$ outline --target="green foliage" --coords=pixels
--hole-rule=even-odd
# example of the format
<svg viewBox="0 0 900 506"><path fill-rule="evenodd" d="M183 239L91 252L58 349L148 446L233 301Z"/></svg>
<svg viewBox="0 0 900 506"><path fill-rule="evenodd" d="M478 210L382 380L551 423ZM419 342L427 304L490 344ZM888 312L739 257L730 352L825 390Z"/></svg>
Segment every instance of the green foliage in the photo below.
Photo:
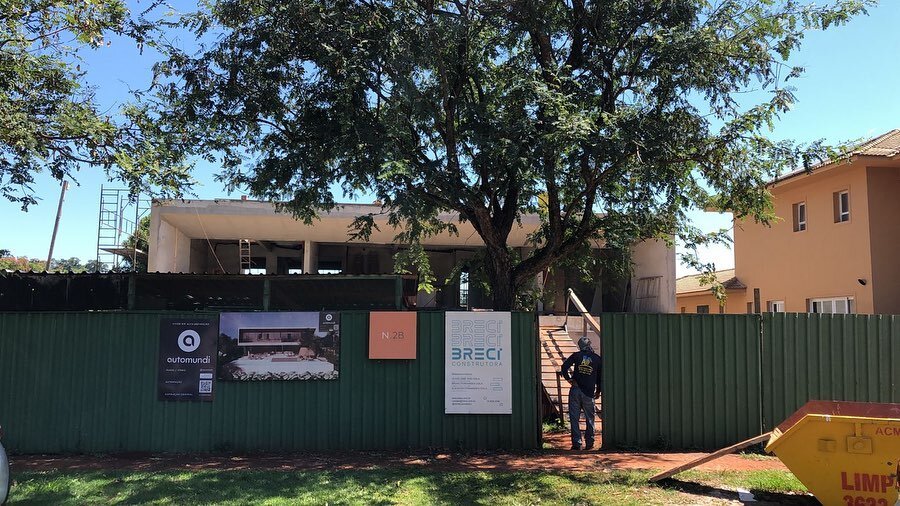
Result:
<svg viewBox="0 0 900 506"><path fill-rule="evenodd" d="M68 272L79 273L85 271L85 266L82 264L80 259L76 257L71 257L67 259L52 259L50 271L53 272Z"/></svg>
<svg viewBox="0 0 900 506"><path fill-rule="evenodd" d="M428 272L421 239L455 229L456 220L470 221L486 246L484 267L496 309L508 309L539 273L593 244L625 249L641 239L679 237L690 246L724 240L722 234L703 235L690 225L686 212L711 206L768 224L774 218L766 182L788 168L809 167L830 153L819 141L805 146L769 139L767 133L795 99L788 82L803 72L786 64L806 32L844 23L875 2L868 0L836 0L825 5L788 0L668 0L584 2L470 0L466 1L298 0L216 0L182 19L182 26L207 43L194 55L168 45L168 59L156 66L157 86L145 109L165 131L181 133L187 153L223 163L222 181L231 187L246 187L253 196L280 202L283 209L308 222L337 204L328 186L337 181L346 195L375 194L393 226L404 225L397 239L411 245L400 259L401 268ZM517 258L507 241L525 213L539 213L542 225L532 239L538 247L526 258ZM371 217L360 217L355 233L366 238L375 224ZM767 99L755 104L744 103L751 89Z"/></svg>
<svg viewBox="0 0 900 506"><path fill-rule="evenodd" d="M44 271L45 261L34 258L29 258L24 256L16 257L9 253L9 250L5 250L7 254L0 256L0 270L17 271L24 271L22 272L32 271L39 272Z"/></svg>
<svg viewBox="0 0 900 506"><path fill-rule="evenodd" d="M90 273L106 273L110 271L110 267L104 263L94 259L86 261L84 267L84 271Z"/></svg>
<svg viewBox="0 0 900 506"><path fill-rule="evenodd" d="M74 174L83 164L107 169L108 175L122 180L136 191L154 186L170 192L187 184L186 166L166 148L173 141L160 135L159 128L149 122L139 105L128 106L113 118L100 109L81 69L82 51L98 49L105 45L109 34L125 35L142 47L153 24L142 17L133 20L123 0L3 0L0 28L0 196L20 204L24 210L36 202L32 186L35 174L46 170L56 179L75 179Z"/></svg>
<svg viewBox="0 0 900 506"><path fill-rule="evenodd" d="M140 219L137 229L123 242L123 247L128 248L133 248L146 254L149 250L149 238L150 224L151 220L149 214ZM125 260L125 265L122 270L128 271L143 272L147 271L147 256L137 256L135 264L131 266L132 260L129 258Z"/></svg>
<svg viewBox="0 0 900 506"><path fill-rule="evenodd" d="M83 264L79 258L75 257L65 259L52 259L49 272L70 272L77 273L86 272L90 273L99 272L109 272L109 267L102 263L95 260L90 260ZM34 258L30 258L23 256L17 257L9 253L9 250L0 250L0 253L7 253L5 254L0 254L0 270L29 272L27 271L44 272L46 261Z"/></svg>

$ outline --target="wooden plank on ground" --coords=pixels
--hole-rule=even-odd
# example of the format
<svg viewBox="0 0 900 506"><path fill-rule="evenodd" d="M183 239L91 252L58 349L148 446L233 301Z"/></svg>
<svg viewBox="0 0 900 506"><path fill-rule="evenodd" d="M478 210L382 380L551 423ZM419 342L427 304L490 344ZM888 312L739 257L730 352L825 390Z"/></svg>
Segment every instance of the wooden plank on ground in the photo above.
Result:
<svg viewBox="0 0 900 506"><path fill-rule="evenodd" d="M649 479L650 482L656 482L674 476L674 475L693 468L721 457L765 441L769 439L771 432L768 432L714 452L658 474Z"/></svg>

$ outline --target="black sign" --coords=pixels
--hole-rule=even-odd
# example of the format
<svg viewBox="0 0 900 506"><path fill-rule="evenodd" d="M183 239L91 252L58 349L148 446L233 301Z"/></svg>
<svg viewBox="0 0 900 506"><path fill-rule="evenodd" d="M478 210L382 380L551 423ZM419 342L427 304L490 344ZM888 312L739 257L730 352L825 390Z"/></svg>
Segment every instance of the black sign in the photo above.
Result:
<svg viewBox="0 0 900 506"><path fill-rule="evenodd" d="M339 312L329 311L323 311L319 313L319 331L330 331L335 330L339 328L340 316Z"/></svg>
<svg viewBox="0 0 900 506"><path fill-rule="evenodd" d="M218 331L218 318L163 318L160 322L159 364L158 371L158 400L212 401L214 392Z"/></svg>

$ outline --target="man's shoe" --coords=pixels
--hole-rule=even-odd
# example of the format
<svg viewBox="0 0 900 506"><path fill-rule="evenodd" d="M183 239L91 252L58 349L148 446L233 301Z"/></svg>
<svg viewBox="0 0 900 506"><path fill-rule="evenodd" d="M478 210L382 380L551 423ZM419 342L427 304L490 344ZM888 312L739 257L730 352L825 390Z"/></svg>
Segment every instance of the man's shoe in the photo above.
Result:
<svg viewBox="0 0 900 506"><path fill-rule="evenodd" d="M573 451L579 451L581 450L581 446L576 444L573 444L570 449Z"/></svg>
<svg viewBox="0 0 900 506"><path fill-rule="evenodd" d="M590 450L594 447L594 443L593 442L589 442L585 444L584 450Z"/></svg>

